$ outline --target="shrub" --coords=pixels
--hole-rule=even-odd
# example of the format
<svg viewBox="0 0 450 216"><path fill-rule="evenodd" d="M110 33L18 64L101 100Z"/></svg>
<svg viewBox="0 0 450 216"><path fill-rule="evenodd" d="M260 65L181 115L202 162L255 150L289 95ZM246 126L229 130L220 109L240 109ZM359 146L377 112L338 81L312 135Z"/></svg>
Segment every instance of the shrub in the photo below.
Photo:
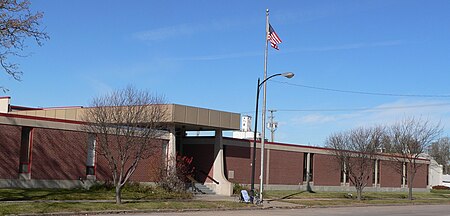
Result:
<svg viewBox="0 0 450 216"><path fill-rule="evenodd" d="M234 183L233 188L233 194L240 194L241 189L242 190L246 190L248 191L251 189L246 186L242 185L238 183Z"/></svg>
<svg viewBox="0 0 450 216"><path fill-rule="evenodd" d="M435 185L437 186L433 186L432 189L437 190L450 190L450 187L449 187L442 185Z"/></svg>
<svg viewBox="0 0 450 216"><path fill-rule="evenodd" d="M160 170L160 176L157 185L165 190L169 192L174 192L178 193L186 191L186 182L190 181L188 180L187 176L192 176L194 172L194 168L192 165L193 158L191 157L177 155L176 160L176 172L169 171L165 168Z"/></svg>
<svg viewBox="0 0 450 216"><path fill-rule="evenodd" d="M176 173L166 171L162 171L160 178L157 183L158 186L163 189L169 192L183 192L186 190L185 187L185 183L180 179Z"/></svg>
<svg viewBox="0 0 450 216"><path fill-rule="evenodd" d="M112 190L114 189L114 185L110 182L109 181L103 182L97 181L87 190L96 191L107 191Z"/></svg>

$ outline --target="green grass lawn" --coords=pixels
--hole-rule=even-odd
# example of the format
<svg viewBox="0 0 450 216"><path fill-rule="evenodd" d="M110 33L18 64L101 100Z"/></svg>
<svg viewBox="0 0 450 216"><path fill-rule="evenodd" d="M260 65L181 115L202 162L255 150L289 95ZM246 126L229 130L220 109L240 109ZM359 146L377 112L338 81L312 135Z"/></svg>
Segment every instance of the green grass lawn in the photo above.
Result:
<svg viewBox="0 0 450 216"><path fill-rule="evenodd" d="M341 199L319 200L307 200L298 199L294 200L283 200L286 202L293 203L310 207L319 206L355 206L378 205L407 205L430 204L450 204L450 200L438 199L416 199L411 201L406 199L402 199L380 200L363 200L359 201L354 199Z"/></svg>
<svg viewBox="0 0 450 216"><path fill-rule="evenodd" d="M94 211L115 210L147 210L172 209L213 209L230 208L253 207L254 206L236 202L208 201L200 201L192 200L192 194L188 193L179 193L169 192L157 187L149 187L132 185L123 189L122 196L122 200L132 200L119 205L115 205L115 196L114 189L105 187L94 187L89 190L79 189L0 189L0 215L26 213L33 213L72 212ZM83 200L80 202L70 202L70 200ZM30 201L28 202L6 202L8 201ZM97 200L97 202L87 202L87 201ZM41 202L51 200L53 202ZM63 201L68 199L68 203Z"/></svg>
<svg viewBox="0 0 450 216"><path fill-rule="evenodd" d="M272 199L348 199L348 192L321 192L309 193L305 191L282 191L275 190L271 191L265 191L265 197ZM382 199L404 199L408 197L408 192L363 192L363 198L367 200ZM448 199L450 195L450 191L434 190L431 192L414 192L412 196L416 199ZM356 192L352 192L353 196L356 197Z"/></svg>
<svg viewBox="0 0 450 216"><path fill-rule="evenodd" d="M256 206L236 202L216 201L202 201L192 200L192 195L188 193L174 193L168 192L156 187L141 187L131 186L123 189L123 200L133 200L117 206L114 202L114 189L103 187L95 187L89 190L77 189L1 189L0 190L0 210L0 215L10 214L29 213L76 212L92 211L115 210L146 210L171 209L206 209L241 208L251 208ZM322 192L310 193L303 191L265 191L266 202L271 199L298 204L306 206L344 206L375 205L398 204L450 204L450 191L443 191L439 190L428 193L414 193L415 200L406 200L407 192L363 192L364 200L360 201L353 199L347 197L348 192ZM59 200L62 202L42 202L38 200ZM87 200L79 202L63 202L63 200ZM107 200L107 202L86 202L89 200ZM28 202L5 202L7 201L30 201Z"/></svg>
<svg viewBox="0 0 450 216"><path fill-rule="evenodd" d="M114 200L115 196L114 189L102 187L95 187L89 190L79 189L0 189L0 201L16 201L39 200ZM157 200L170 199L189 199L193 196L189 193L174 193L168 192L156 187L130 187L128 188L124 188L122 192L122 199L137 200L152 200L159 199Z"/></svg>
<svg viewBox="0 0 450 216"><path fill-rule="evenodd" d="M35 213L39 214L57 212L73 212L94 211L117 210L146 210L177 209L212 209L235 208L250 208L254 206L236 202L206 201L146 201L144 202L127 202L117 206L114 202L102 203L79 202L71 203L67 202L55 203L36 202L14 203L5 203L7 202L0 203L0 215L27 213Z"/></svg>
<svg viewBox="0 0 450 216"><path fill-rule="evenodd" d="M266 199L271 199L308 206L323 206L350 205L354 206L361 205L372 205L407 204L450 204L450 191L446 191L438 190L439 191L432 190L432 192L417 192L413 193L414 200L411 201L407 199L408 195L407 192L363 192L363 200L359 201L354 197L349 199L348 192L323 192L309 193L305 191L266 191L265 194ZM356 196L354 192L352 196Z"/></svg>

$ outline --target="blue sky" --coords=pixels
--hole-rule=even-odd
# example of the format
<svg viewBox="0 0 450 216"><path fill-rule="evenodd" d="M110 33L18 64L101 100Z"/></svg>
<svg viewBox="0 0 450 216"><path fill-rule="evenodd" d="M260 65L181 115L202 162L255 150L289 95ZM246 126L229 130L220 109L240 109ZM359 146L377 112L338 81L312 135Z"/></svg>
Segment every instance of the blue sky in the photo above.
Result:
<svg viewBox="0 0 450 216"><path fill-rule="evenodd" d="M297 75L289 80L278 77L268 83L267 108L279 110L275 115L280 127L275 136L277 141L320 146L331 133L359 126L370 126L376 124L389 124L407 117L415 116L441 123L445 130L443 135L448 135L450 130L450 88L448 82L450 78L450 1L441 0L429 1L268 1L126 1L66 1L49 0L45 1L32 1L32 9L45 12L43 23L51 38L42 48L31 45L24 51L32 56L17 59L24 73L22 82L17 82L2 73L1 84L9 88L13 104L40 107L78 105L88 106L91 98L130 84L165 96L168 102L254 115L256 78L263 77L265 33L265 9L269 7L271 24L283 41L279 51L270 48L268 74L291 71ZM445 97L411 97L356 94L305 88L304 85L322 88L390 94L432 95Z"/></svg>

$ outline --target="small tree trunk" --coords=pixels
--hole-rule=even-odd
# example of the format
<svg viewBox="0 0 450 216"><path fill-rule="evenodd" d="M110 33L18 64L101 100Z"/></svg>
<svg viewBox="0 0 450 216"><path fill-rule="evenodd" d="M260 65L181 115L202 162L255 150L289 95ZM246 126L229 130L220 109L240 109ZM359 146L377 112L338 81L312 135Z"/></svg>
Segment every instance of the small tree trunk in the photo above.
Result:
<svg viewBox="0 0 450 216"><path fill-rule="evenodd" d="M362 199L362 188L361 187L357 187L357 198L360 202Z"/></svg>
<svg viewBox="0 0 450 216"><path fill-rule="evenodd" d="M409 176L408 189L408 198L409 200L413 200L413 181L412 183L413 179L413 175L411 175Z"/></svg>
<svg viewBox="0 0 450 216"><path fill-rule="evenodd" d="M122 188L119 183L118 185L117 183L115 192L116 200L116 204L122 204L121 197L121 190Z"/></svg>

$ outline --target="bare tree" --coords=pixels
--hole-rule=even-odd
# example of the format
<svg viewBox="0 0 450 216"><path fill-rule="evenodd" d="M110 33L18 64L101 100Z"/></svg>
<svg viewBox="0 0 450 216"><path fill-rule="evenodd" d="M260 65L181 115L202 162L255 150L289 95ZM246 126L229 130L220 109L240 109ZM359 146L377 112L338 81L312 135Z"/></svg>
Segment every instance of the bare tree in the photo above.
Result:
<svg viewBox="0 0 450 216"><path fill-rule="evenodd" d="M20 81L22 72L19 68L19 64L7 60L12 56L27 56L20 53L26 48L25 42L29 38L33 38L40 47L43 41L49 39L49 36L41 29L40 24L43 14L42 12L33 13L30 9L31 4L29 0L0 0L0 65L8 75L16 80ZM0 90L7 91L5 87L0 86Z"/></svg>
<svg viewBox="0 0 450 216"><path fill-rule="evenodd" d="M333 134L327 138L326 144L328 148L332 148L332 153L335 157L341 168L341 172L347 173L350 182L354 185L357 191L357 199L361 201L363 189L369 184L371 180L370 176L374 168L377 150L380 146L384 135L384 131L383 127L379 127L367 128L361 127L350 131Z"/></svg>
<svg viewBox="0 0 450 216"><path fill-rule="evenodd" d="M426 120L412 118L408 118L395 124L390 127L389 134L391 146L391 160L398 162L396 163L391 163L397 172L400 173L405 180L407 179L408 189L408 199L413 200L413 185L415 176L419 168L426 164L421 161L421 155L427 150L429 145L438 138L442 130L439 124L433 124Z"/></svg>
<svg viewBox="0 0 450 216"><path fill-rule="evenodd" d="M428 153L438 164L443 165L443 173L446 174L450 174L450 169L449 165L450 159L450 138L448 137L445 137L441 138L437 141L432 143L428 151Z"/></svg>
<svg viewBox="0 0 450 216"><path fill-rule="evenodd" d="M164 135L162 122L166 119L166 108L162 98L143 91L139 91L132 87L128 87L122 90L119 90L107 95L93 99L91 108L87 108L84 114L84 121L89 123L85 125L85 131L97 135L99 150L99 154L107 160L112 176L112 181L115 185L116 199L117 204L121 204L121 190L133 174L141 160L151 157L156 150L154 143L156 139L160 138Z"/></svg>

